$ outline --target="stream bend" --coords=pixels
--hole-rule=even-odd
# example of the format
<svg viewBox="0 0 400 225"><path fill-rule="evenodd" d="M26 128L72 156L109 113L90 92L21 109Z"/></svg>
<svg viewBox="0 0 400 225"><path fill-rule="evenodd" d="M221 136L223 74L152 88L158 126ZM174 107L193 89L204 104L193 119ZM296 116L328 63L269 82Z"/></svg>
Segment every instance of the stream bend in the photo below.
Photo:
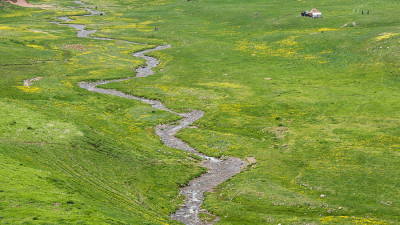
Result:
<svg viewBox="0 0 400 225"><path fill-rule="evenodd" d="M202 158L201 166L207 167L208 171L199 177L189 182L189 184L181 189L181 193L186 197L185 202L170 218L187 224L194 225L213 224L219 220L218 216L213 222L205 222L200 220L199 215L201 213L211 214L201 208L204 197L204 192L210 192L221 183L238 173L249 164L239 158L229 157L223 160L202 154L174 135L179 131L189 126L198 120L204 115L204 111L196 110L185 113L179 113L167 108L164 104L157 100L152 100L127 94L116 90L98 88L97 86L114 82L119 82L131 79L148 76L154 74L153 68L158 66L159 62L156 58L144 55L147 53L165 49L172 47L169 45L165 45L137 52L131 55L142 58L146 60L146 66L136 69L136 77L111 80L91 82L80 82L78 86L92 92L118 96L121 97L141 101L148 104L157 109L164 110L178 115L184 117L175 124L162 124L156 126L156 133L161 139L166 146L190 152ZM115 41L116 39L93 37L88 37L97 30L86 30L86 25L76 24L65 24L58 22L52 22L58 24L76 28L78 37L95 39L100 40ZM74 2L84 7L90 14L85 16L103 15L106 13L99 11L95 11L85 7L85 3L78 1ZM67 22L74 21L66 16L57 18ZM122 40L117 40L135 44L143 44Z"/></svg>

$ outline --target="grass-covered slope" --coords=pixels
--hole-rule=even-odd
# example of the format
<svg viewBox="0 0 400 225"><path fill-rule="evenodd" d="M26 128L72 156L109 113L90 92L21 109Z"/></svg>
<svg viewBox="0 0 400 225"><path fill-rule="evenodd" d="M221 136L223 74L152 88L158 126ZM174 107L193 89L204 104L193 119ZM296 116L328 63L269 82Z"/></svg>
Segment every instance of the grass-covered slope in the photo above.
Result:
<svg viewBox="0 0 400 225"><path fill-rule="evenodd" d="M77 21L99 31L94 35L154 44L171 43L173 48L152 54L163 60L155 76L106 85L135 95L162 100L169 108L184 111L189 108L205 110L205 115L196 125L199 129L186 129L178 135L205 154L216 156L229 155L243 157L255 157L257 161L252 167L223 184L206 198L205 208L221 217L220 224L303 224L399 224L399 153L400 148L399 109L399 48L400 34L397 1L338 1L250 0L145 1L89 0L85 2L106 12L102 17L76 17ZM178 186L201 171L187 155L162 145L152 129L157 124L178 119L171 114L153 109L143 103L87 92L76 86L79 81L132 76L132 70L144 62L128 54L146 47L119 42L109 42L76 38L74 29L48 23L58 16L84 14L83 10L64 8L73 2L47 0L44 4L59 4L62 8L45 10L20 8L10 5L0 11L0 83L1 87L0 151L2 181L0 185L0 223L36 222L71 223L175 223L168 218L177 203ZM300 18L300 12L316 7L324 14L322 19ZM44 76L30 88L21 87L23 79Z"/></svg>
<svg viewBox="0 0 400 225"><path fill-rule="evenodd" d="M34 223L67 224L116 224L120 223L133 224L146 223L150 224L175 223L169 217L170 212L174 212L177 202L178 187L203 171L195 166L196 160L187 157L185 153L165 147L154 133L153 127L158 124L177 119L174 115L154 109L143 103L110 96L90 93L78 87L77 83L81 80L86 80L132 76L132 70L144 62L132 57L129 53L144 48L142 46L123 43L98 41L77 38L73 29L49 23L58 16L69 14L83 14L83 10L74 10L66 8L45 10L37 9L26 9L13 6L1 8L0 21L1 88L0 113L0 161L1 168L0 197L0 224ZM44 77L29 87L22 86L22 80L36 77ZM75 5L70 2L64 5Z"/></svg>

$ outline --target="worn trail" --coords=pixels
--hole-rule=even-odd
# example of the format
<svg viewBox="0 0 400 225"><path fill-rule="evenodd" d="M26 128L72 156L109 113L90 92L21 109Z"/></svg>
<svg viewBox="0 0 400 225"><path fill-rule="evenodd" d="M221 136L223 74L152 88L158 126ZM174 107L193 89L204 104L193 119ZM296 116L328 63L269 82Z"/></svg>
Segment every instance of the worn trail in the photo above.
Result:
<svg viewBox="0 0 400 225"><path fill-rule="evenodd" d="M192 112L184 113L176 112L168 108L158 100L152 100L127 94L116 90L98 88L97 86L113 82L118 82L130 79L149 76L153 74L152 68L156 67L160 62L155 58L144 55L149 52L166 49L171 47L171 45L165 45L131 54L135 57L145 58L147 66L136 69L136 76L129 78L92 82L80 82L79 86L89 91L113 95L130 99L138 100L148 104L157 109L164 110L178 115L183 117L177 125L165 124L156 126L156 133L160 137L164 144L170 147L179 149L190 152L204 159L200 164L208 169L207 173L189 182L189 184L181 189L181 193L186 196L185 204L173 214L171 216L172 219L188 224L194 225L213 224L219 220L218 216L213 222L204 222L199 219L199 212L210 214L205 210L200 208L203 202L203 193L212 191L218 185L241 171L248 163L238 158L230 157L224 160L204 155L181 140L175 137L176 133L192 124L203 116L205 112L198 110L193 110ZM78 37L112 41L116 39L92 37L88 37L97 30L85 30L86 26L78 24L63 24L55 21L55 23L68 26L77 29L77 35ZM104 15L104 12L96 11L86 8L90 14L86 16ZM68 17L58 17L64 21L73 21ZM74 2L84 7L86 5L79 1ZM129 43L140 44L135 42L124 41Z"/></svg>

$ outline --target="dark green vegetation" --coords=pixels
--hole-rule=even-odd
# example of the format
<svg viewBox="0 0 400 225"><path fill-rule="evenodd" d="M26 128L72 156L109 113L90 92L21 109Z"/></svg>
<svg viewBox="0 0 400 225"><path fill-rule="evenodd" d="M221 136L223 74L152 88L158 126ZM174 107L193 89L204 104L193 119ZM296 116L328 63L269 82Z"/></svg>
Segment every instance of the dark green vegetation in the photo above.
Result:
<svg viewBox="0 0 400 225"><path fill-rule="evenodd" d="M244 158L255 157L257 162L246 171L225 182L213 193L209 193L204 204L209 211L221 217L220 224L299 224L303 223L330 224L396 224L400 222L400 184L399 71L400 31L398 17L400 10L396 0L333 1L257 0L140 1L93 0L85 2L106 12L104 16L75 18L100 32L94 35L154 44L171 43L173 48L160 52L151 53L162 60L158 73L153 76L105 86L137 95L161 100L170 108L183 111L189 108L205 110L205 116L195 125L200 129L185 129L179 136L202 152L215 156L230 155ZM168 218L179 202L177 187L202 171L187 154L163 146L152 128L157 124L175 120L176 116L152 108L142 103L85 91L75 85L80 81L132 76L132 70L144 62L131 57L130 53L147 47L119 42L101 41L77 38L73 29L48 23L58 16L85 14L83 10L65 8L75 3L65 1L47 1L43 4L58 4L61 8L44 10L9 6L0 9L0 93L1 97L0 126L0 222L4 224L26 223L176 223ZM301 11L317 7L323 13L324 19L298 18ZM21 87L23 79L45 77L29 88Z"/></svg>

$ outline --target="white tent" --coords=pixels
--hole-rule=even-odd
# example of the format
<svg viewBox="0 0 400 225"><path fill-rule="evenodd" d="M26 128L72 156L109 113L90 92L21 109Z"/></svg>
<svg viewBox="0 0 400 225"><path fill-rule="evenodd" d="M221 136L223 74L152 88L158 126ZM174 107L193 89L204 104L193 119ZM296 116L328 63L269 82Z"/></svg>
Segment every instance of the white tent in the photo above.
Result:
<svg viewBox="0 0 400 225"><path fill-rule="evenodd" d="M315 8L313 9L309 12L310 17L315 18L322 18L322 13L316 9Z"/></svg>

